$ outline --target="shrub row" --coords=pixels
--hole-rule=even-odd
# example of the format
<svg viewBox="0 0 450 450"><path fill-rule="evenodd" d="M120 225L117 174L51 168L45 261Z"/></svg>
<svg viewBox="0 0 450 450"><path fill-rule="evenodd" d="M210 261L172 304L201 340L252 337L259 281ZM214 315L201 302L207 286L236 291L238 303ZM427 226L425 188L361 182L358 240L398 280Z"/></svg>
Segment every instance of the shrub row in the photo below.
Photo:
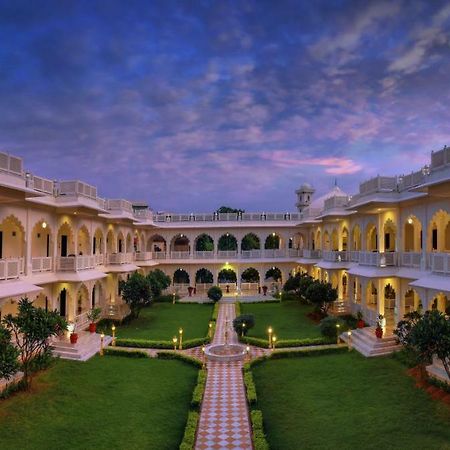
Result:
<svg viewBox="0 0 450 450"><path fill-rule="evenodd" d="M161 295L157 297L155 297L153 301L156 303L169 303L173 302L173 294L164 294L166 295ZM178 301L180 298L180 296L176 295L175 296L175 301Z"/></svg>
<svg viewBox="0 0 450 450"><path fill-rule="evenodd" d="M449 384L434 377L428 377L427 379L428 383L437 387L450 394L450 386Z"/></svg>
<svg viewBox="0 0 450 450"><path fill-rule="evenodd" d="M193 450L195 443L196 432L200 416L198 412L192 410L189 411L184 433L183 439L180 445L179 450Z"/></svg>
<svg viewBox="0 0 450 450"><path fill-rule="evenodd" d="M219 310L219 303L215 303L214 306L212 315L211 320L213 321L217 321Z"/></svg>
<svg viewBox="0 0 450 450"><path fill-rule="evenodd" d="M252 425L252 435L254 447L255 450L269 450L269 445L267 441L263 426L263 418L262 411L258 410L252 410L250 414Z"/></svg>
<svg viewBox="0 0 450 450"><path fill-rule="evenodd" d="M105 355L114 356L121 356L131 358L148 358L149 356L146 352L139 350L125 350L114 347L107 347L103 350Z"/></svg>
<svg viewBox="0 0 450 450"><path fill-rule="evenodd" d="M173 349L173 341L162 341L142 339L118 338L116 341L116 346L121 347L147 348L162 349ZM193 348L210 342L210 338L208 336L201 338L197 338L189 340L183 341L183 349Z"/></svg>
<svg viewBox="0 0 450 450"><path fill-rule="evenodd" d="M202 368L202 361L201 363L198 359L176 352L171 352L161 351L157 353L157 357L160 359L173 360L179 360L192 365L197 368Z"/></svg>
<svg viewBox="0 0 450 450"><path fill-rule="evenodd" d="M242 314L241 302L236 302L235 305L235 316L238 317Z"/></svg>
<svg viewBox="0 0 450 450"><path fill-rule="evenodd" d="M303 347L307 346L328 345L336 343L336 339L325 337L319 337L315 338L294 339L286 340L279 340L276 344L276 348ZM252 337L245 336L243 337L239 337L240 342L251 345L264 348L268 348L268 340Z"/></svg>
<svg viewBox="0 0 450 450"><path fill-rule="evenodd" d="M207 373L205 369L201 369L203 370L199 370L197 381L197 384L194 390L191 402L191 408L197 410L199 410L202 402L206 384L206 381Z"/></svg>
<svg viewBox="0 0 450 450"><path fill-rule="evenodd" d="M257 395L252 373L250 370L244 370L243 376L246 392L247 401L250 407L254 407L256 405L257 401Z"/></svg>

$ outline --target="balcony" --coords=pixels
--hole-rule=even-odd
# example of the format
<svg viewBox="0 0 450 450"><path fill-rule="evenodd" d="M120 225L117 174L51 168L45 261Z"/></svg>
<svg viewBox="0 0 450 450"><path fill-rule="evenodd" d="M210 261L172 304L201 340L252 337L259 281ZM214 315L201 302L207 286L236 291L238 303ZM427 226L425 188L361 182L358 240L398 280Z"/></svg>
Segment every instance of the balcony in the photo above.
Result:
<svg viewBox="0 0 450 450"><path fill-rule="evenodd" d="M234 258L238 258L238 253L236 250L226 251L220 251L220 249L217 253L217 258L219 259L223 259L227 258L231 259Z"/></svg>
<svg viewBox="0 0 450 450"><path fill-rule="evenodd" d="M138 261L147 261L152 259L152 252L137 252L135 255L135 260Z"/></svg>
<svg viewBox="0 0 450 450"><path fill-rule="evenodd" d="M397 252L389 252L385 253L361 251L359 254L359 264L362 265L380 267L393 266L397 265Z"/></svg>
<svg viewBox="0 0 450 450"><path fill-rule="evenodd" d="M212 251L195 251L194 256L195 259L214 259L214 252Z"/></svg>
<svg viewBox="0 0 450 450"><path fill-rule="evenodd" d="M95 255L89 256L78 256L58 257L56 261L56 265L57 271L63 271L61 272L72 271L78 271L91 269L95 269Z"/></svg>
<svg viewBox="0 0 450 450"><path fill-rule="evenodd" d="M103 265L104 263L105 258L103 254L96 254L94 255L95 261L95 265Z"/></svg>
<svg viewBox="0 0 450 450"><path fill-rule="evenodd" d="M399 265L403 267L417 268L418 269L422 268L422 253L420 252L403 252L398 255L399 261Z"/></svg>
<svg viewBox="0 0 450 450"><path fill-rule="evenodd" d="M52 257L33 257L32 260L32 272L34 273L47 272L52 271L53 259Z"/></svg>
<svg viewBox="0 0 450 450"><path fill-rule="evenodd" d="M304 258L313 259L320 259L321 257L321 250L317 250L303 249L303 256Z"/></svg>
<svg viewBox="0 0 450 450"><path fill-rule="evenodd" d="M430 255L431 265L431 269L433 273L441 274L446 275L450 275L450 253L434 253Z"/></svg>
<svg viewBox="0 0 450 450"><path fill-rule="evenodd" d="M256 212L254 213L210 213L188 214L173 214L169 213L163 214L157 214L153 216L155 222L205 222L220 221L224 222L243 221L299 221L301 217L301 214L295 212L289 213L274 213Z"/></svg>
<svg viewBox="0 0 450 450"><path fill-rule="evenodd" d="M350 260L349 255L350 257L349 252L345 251L323 251L322 256L325 261L332 262L346 262Z"/></svg>
<svg viewBox="0 0 450 450"><path fill-rule="evenodd" d="M124 264L128 264L133 262L133 258L134 254L132 253L117 253L115 254L108 254L107 257L107 264L113 265Z"/></svg>
<svg viewBox="0 0 450 450"><path fill-rule="evenodd" d="M188 251L171 251L170 253L171 259L190 259L190 252Z"/></svg>
<svg viewBox="0 0 450 450"><path fill-rule="evenodd" d="M10 258L6 259L0 259L0 280L18 279L17 278L24 273L24 258Z"/></svg>

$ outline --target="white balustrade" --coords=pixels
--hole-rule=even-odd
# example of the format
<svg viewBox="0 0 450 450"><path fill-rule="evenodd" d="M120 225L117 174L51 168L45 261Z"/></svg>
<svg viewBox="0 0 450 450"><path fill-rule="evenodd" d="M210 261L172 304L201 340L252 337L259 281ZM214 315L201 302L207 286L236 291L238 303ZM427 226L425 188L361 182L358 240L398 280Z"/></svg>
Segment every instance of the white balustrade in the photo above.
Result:
<svg viewBox="0 0 450 450"><path fill-rule="evenodd" d="M138 261L147 261L152 259L152 252L137 252L135 255L135 260Z"/></svg>
<svg viewBox="0 0 450 450"><path fill-rule="evenodd" d="M219 259L228 258L237 258L238 254L239 253L235 250L223 251L218 250L217 256Z"/></svg>
<svg viewBox="0 0 450 450"><path fill-rule="evenodd" d="M9 258L7 259L0 259L0 280L17 279L20 275L24 273L24 258Z"/></svg>
<svg viewBox="0 0 450 450"><path fill-rule="evenodd" d="M422 258L422 253L418 252L403 252L399 254L399 262L400 266L407 267L417 268L421 268Z"/></svg>
<svg viewBox="0 0 450 450"><path fill-rule="evenodd" d="M35 273L43 272L52 271L52 262L53 258L51 257L33 257L32 260L32 272Z"/></svg>
<svg viewBox="0 0 450 450"><path fill-rule="evenodd" d="M322 253L322 257L325 261L334 262L344 262L349 261L349 253L346 251L323 251Z"/></svg>
<svg viewBox="0 0 450 450"><path fill-rule="evenodd" d="M363 252L359 252L359 264L362 265L374 266L378 267L395 266L397 262L397 252L369 252L365 251Z"/></svg>
<svg viewBox="0 0 450 450"><path fill-rule="evenodd" d="M95 255L87 256L81 255L79 256L58 257L56 262L57 271L77 271L91 269L95 268Z"/></svg>
<svg viewBox="0 0 450 450"><path fill-rule="evenodd" d="M171 259L190 259L190 252L188 251L171 251L170 253Z"/></svg>
<svg viewBox="0 0 450 450"><path fill-rule="evenodd" d="M249 250L243 251L241 253L241 258L243 259L260 258L262 253L261 250L257 249L253 250Z"/></svg>
<svg viewBox="0 0 450 450"><path fill-rule="evenodd" d="M96 254L94 255L95 261L95 265L103 265L105 259L103 254Z"/></svg>
<svg viewBox="0 0 450 450"><path fill-rule="evenodd" d="M107 257L107 263L110 264L114 265L119 264L125 264L133 262L134 253L117 253L115 254L108 254Z"/></svg>
<svg viewBox="0 0 450 450"><path fill-rule="evenodd" d="M321 250L317 250L303 249L303 256L304 258L315 259L319 259L321 256Z"/></svg>
<svg viewBox="0 0 450 450"><path fill-rule="evenodd" d="M450 275L450 253L432 253L430 257L431 257L431 268L432 272L440 274Z"/></svg>

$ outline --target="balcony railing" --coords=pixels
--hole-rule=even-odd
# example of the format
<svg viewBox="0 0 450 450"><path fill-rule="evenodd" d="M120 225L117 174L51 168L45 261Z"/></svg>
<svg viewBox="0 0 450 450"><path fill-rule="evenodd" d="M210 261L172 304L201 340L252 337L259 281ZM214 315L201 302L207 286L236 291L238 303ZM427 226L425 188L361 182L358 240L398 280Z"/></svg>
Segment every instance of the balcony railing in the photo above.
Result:
<svg viewBox="0 0 450 450"><path fill-rule="evenodd" d="M403 253L399 253L399 265L403 267L419 268L419 270L422 266L422 253L418 252L401 252ZM422 268L425 268L425 264L424 267Z"/></svg>
<svg viewBox="0 0 450 450"><path fill-rule="evenodd" d="M301 214L296 212L288 213L274 213L257 212L253 213L210 213L188 214L173 214L169 213L163 214L157 214L153 216L155 222L183 222L198 221L202 222L219 221L289 221L299 221L301 217Z"/></svg>
<svg viewBox="0 0 450 450"><path fill-rule="evenodd" d="M133 262L133 253L117 253L115 254L108 254L107 257L107 263L113 265L121 264L125 264Z"/></svg>
<svg viewBox="0 0 450 450"><path fill-rule="evenodd" d="M343 262L349 261L349 252L345 251L322 251L322 256L325 261L334 262L340 262L345 261Z"/></svg>
<svg viewBox="0 0 450 450"><path fill-rule="evenodd" d="M359 254L359 264L362 265L374 266L378 267L395 266L397 263L397 253L393 252L384 252L382 253L378 252L374 252L360 251Z"/></svg>
<svg viewBox="0 0 450 450"><path fill-rule="evenodd" d="M317 250L303 249L303 256L304 258L313 259L320 259L321 257L321 250Z"/></svg>
<svg viewBox="0 0 450 450"><path fill-rule="evenodd" d="M158 252L152 252L152 259L159 260L166 259L167 257L167 255L165 251L162 251Z"/></svg>
<svg viewBox="0 0 450 450"><path fill-rule="evenodd" d="M152 252L137 252L135 255L135 260L138 261L147 261L152 259Z"/></svg>
<svg viewBox="0 0 450 450"><path fill-rule="evenodd" d="M235 250L225 251L220 251L220 249L217 253L217 257L220 259L229 258L237 258L238 254L239 253Z"/></svg>
<svg viewBox="0 0 450 450"><path fill-rule="evenodd" d="M431 259L431 269L433 273L441 274L450 275L450 253L434 253L430 255Z"/></svg>
<svg viewBox="0 0 450 450"><path fill-rule="evenodd" d="M0 280L16 279L24 273L24 258L10 258L6 259L0 259Z"/></svg>
<svg viewBox="0 0 450 450"><path fill-rule="evenodd" d="M188 251L171 251L170 253L171 259L189 259L190 257L190 252Z"/></svg>
<svg viewBox="0 0 450 450"><path fill-rule="evenodd" d="M92 269L95 267L95 256L92 255L88 256L79 256L57 257L56 263L57 271L79 271L83 270Z"/></svg>
<svg viewBox="0 0 450 450"><path fill-rule="evenodd" d="M104 263L105 258L103 254L96 254L94 255L95 261L95 265L103 265Z"/></svg>
<svg viewBox="0 0 450 450"><path fill-rule="evenodd" d="M52 271L52 266L53 258L51 257L33 257L32 260L32 272L35 273Z"/></svg>
<svg viewBox="0 0 450 450"><path fill-rule="evenodd" d="M214 252L212 251L195 251L194 256L195 259L214 259Z"/></svg>

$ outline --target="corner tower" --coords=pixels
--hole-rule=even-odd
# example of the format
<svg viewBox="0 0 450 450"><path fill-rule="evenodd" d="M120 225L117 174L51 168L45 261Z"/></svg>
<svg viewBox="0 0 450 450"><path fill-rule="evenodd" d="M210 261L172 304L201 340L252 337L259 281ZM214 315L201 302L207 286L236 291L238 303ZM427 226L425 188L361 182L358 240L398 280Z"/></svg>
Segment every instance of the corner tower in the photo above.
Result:
<svg viewBox="0 0 450 450"><path fill-rule="evenodd" d="M312 196L314 194L315 190L309 183L304 183L300 188L296 190L297 199L296 206L299 212L303 212L302 211L305 207L309 206L311 202Z"/></svg>

